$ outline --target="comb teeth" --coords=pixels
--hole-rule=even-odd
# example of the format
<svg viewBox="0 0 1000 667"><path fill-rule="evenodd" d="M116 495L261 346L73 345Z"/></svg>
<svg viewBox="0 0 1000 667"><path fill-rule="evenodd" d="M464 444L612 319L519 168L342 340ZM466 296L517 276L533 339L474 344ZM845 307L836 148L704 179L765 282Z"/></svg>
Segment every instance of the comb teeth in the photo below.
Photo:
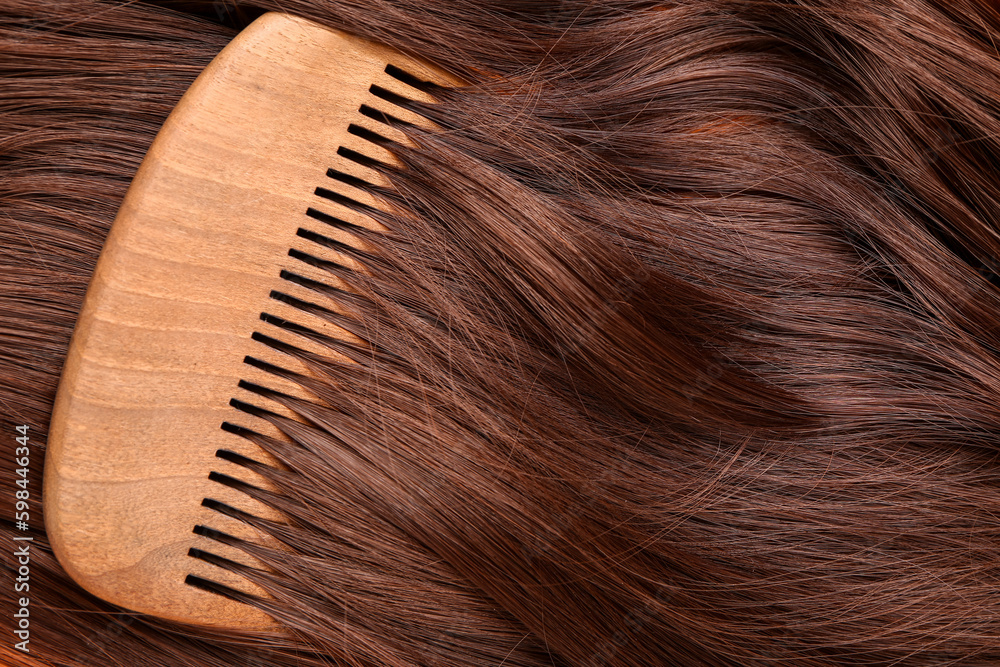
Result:
<svg viewBox="0 0 1000 667"><path fill-rule="evenodd" d="M367 302L350 287L364 273L378 271L382 258L374 251L393 200L388 175L402 166L394 153L407 144L406 130L431 127L431 104L442 89L424 79L459 84L444 73L390 49L287 15L265 14L243 32L198 77L151 146L112 226L78 320L53 412L45 468L46 528L55 554L69 574L87 591L120 607L180 622L249 631L274 628L256 557L281 546L268 530L286 519L276 509L280 464L265 452L308 414L314 414L310 359L360 360L374 352L350 314Z"/></svg>
<svg viewBox="0 0 1000 667"><path fill-rule="evenodd" d="M245 424L223 421L222 430L253 442L264 434L281 437L275 426L283 419L301 420L287 405L314 399L291 380L302 375L294 359L312 354L362 360L354 351L371 347L343 308L351 304L350 280L353 274L378 264L377 257L363 247L363 235L382 232L379 222L386 212L380 206L388 192L384 174L394 169L392 150L406 139L398 130L421 124L419 97L437 92L439 87L389 63L383 72L396 82L396 92L376 83L369 88L370 98L359 106L357 119L349 124L346 131L354 143L337 147L334 165L327 168L328 185L315 187L314 194L326 202L303 207L306 226L297 228L295 237L310 242L307 251L294 247L288 249L289 263L278 272L287 288L270 292L271 305L259 314L261 325L250 337L260 345L253 354L244 356L244 365L260 372L238 382L241 393L231 398L229 406L252 419ZM199 524L192 531L212 543L189 549L188 556L230 573L244 574L259 570L261 565L238 550L246 541L220 530ZM228 449L218 449L215 457L232 464L226 472L212 471L208 479L224 487L255 497L266 490L259 474L272 466ZM240 602L253 602L260 597L202 576L191 574L184 579L187 585ZM201 503L224 519L219 523L237 522L259 526L264 520L252 512L207 496ZM321 223L326 233L317 232L311 223Z"/></svg>
<svg viewBox="0 0 1000 667"><path fill-rule="evenodd" d="M412 88L418 90L431 96L435 97L445 90L443 87L433 82L423 80L412 74L390 63L385 66L385 73Z"/></svg>
<svg viewBox="0 0 1000 667"><path fill-rule="evenodd" d="M189 574L184 578L184 583L204 591L219 595L239 603L255 606L259 606L264 599L258 596L246 593L237 589L193 574ZM215 562L214 565L218 566Z"/></svg>
<svg viewBox="0 0 1000 667"><path fill-rule="evenodd" d="M413 124L398 118L380 110L372 107L364 103L359 109L359 113L366 117L374 120L390 127L399 128L411 127Z"/></svg>

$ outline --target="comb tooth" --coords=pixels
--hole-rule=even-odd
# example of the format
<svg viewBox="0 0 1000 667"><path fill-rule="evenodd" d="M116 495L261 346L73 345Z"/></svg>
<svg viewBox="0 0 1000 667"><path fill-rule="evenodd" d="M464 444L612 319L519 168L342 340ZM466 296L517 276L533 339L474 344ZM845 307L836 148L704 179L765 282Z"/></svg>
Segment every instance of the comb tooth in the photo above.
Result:
<svg viewBox="0 0 1000 667"><path fill-rule="evenodd" d="M241 590L249 586L243 578L236 575L230 583L235 585L227 585L208 577L190 574L184 579L186 584L217 595L245 604L251 604L264 599L264 591L256 587L251 591ZM208 574L212 575L223 574L231 574L216 567ZM202 567L209 567L208 563L198 561L197 566Z"/></svg>
<svg viewBox="0 0 1000 667"><path fill-rule="evenodd" d="M311 216L312 220L305 221L308 227L301 227L296 230L296 236L311 241L316 244L301 248L321 259L339 264L349 268L364 271L376 256L375 249L360 240L345 227L338 228L328 223L322 227L314 223L313 220L320 221L319 217ZM334 221L342 219L335 216L326 216ZM321 213L312 207L310 211L316 211L316 216Z"/></svg>
<svg viewBox="0 0 1000 667"><path fill-rule="evenodd" d="M247 456L238 452L226 449L220 449L216 451L216 457L233 463L252 471L265 467L278 469L274 466L271 466L263 461ZM233 432L239 435L254 435L248 428L246 433L237 430ZM225 423L222 428L227 428ZM232 428L231 424L228 428Z"/></svg>
<svg viewBox="0 0 1000 667"><path fill-rule="evenodd" d="M263 564L256 558L250 555L237 545L241 543L250 543L277 548L277 541L265 533L256 530L239 519L220 512L212 507L203 505L199 508L202 513L195 527L212 531L231 536L236 540L233 544L226 544L213 539L195 529L194 534L201 536L192 538L194 543L198 548L211 550L242 564L259 569L263 568ZM232 502L216 501L225 507L236 507Z"/></svg>
<svg viewBox="0 0 1000 667"><path fill-rule="evenodd" d="M395 128L414 127L414 125L391 114L374 108L367 104L362 104L358 112L365 117L380 123L379 129L369 128L377 131L388 132L390 128Z"/></svg>
<svg viewBox="0 0 1000 667"><path fill-rule="evenodd" d="M373 83L370 87L369 92L376 97L397 107L401 110L411 111L415 114L418 107L413 98L406 94L400 94L382 85Z"/></svg>
<svg viewBox="0 0 1000 667"><path fill-rule="evenodd" d="M347 286L343 284L337 285L334 280L328 281L318 281L304 275L305 271L298 270L304 267L296 267L295 272L284 268L279 275L284 282L280 288L306 300L316 298L318 294L327 298L331 290L337 290L337 300L347 304L353 303L352 299L359 298L346 289ZM331 301L332 306L340 305L335 301Z"/></svg>
<svg viewBox="0 0 1000 667"><path fill-rule="evenodd" d="M368 192L372 191L376 186L362 178L331 168L327 170L327 176L332 179L340 182L346 185Z"/></svg>
<svg viewBox="0 0 1000 667"><path fill-rule="evenodd" d="M385 68L372 78L372 85L377 86L391 94L412 101L428 104L435 104L438 100L435 95L440 89L434 84L424 80L424 74L414 69L401 67L388 62ZM406 102L393 102L401 106L405 106Z"/></svg>
<svg viewBox="0 0 1000 667"><path fill-rule="evenodd" d="M301 311L309 313L318 313L317 317L321 317L332 321L345 332L348 336L353 337L361 334L352 334L349 325L350 311L339 311L329 307L334 304L321 305L308 298L301 298L288 292L296 290L279 291L274 289L269 297L287 304ZM315 295L311 295L315 300Z"/></svg>
<svg viewBox="0 0 1000 667"><path fill-rule="evenodd" d="M397 169L403 166L394 151L401 145L413 146L401 127L412 127L412 124L404 123L387 111L381 111L363 103L349 125L347 133L341 138L341 143L344 147L366 155L373 159ZM389 180L379 171L358 167L357 175L374 184L388 187ZM394 122L396 126L383 123L381 119Z"/></svg>
<svg viewBox="0 0 1000 667"><path fill-rule="evenodd" d="M371 192L350 187L339 181L329 178L322 186L315 189L314 194L317 198L314 205L348 222L379 231L386 231L378 220L391 210L389 203L378 198ZM345 158L337 164L341 169L335 171L351 170L347 163L358 161L357 165L363 166L370 161L367 156L342 146L338 151L338 156Z"/></svg>
<svg viewBox="0 0 1000 667"><path fill-rule="evenodd" d="M346 288L346 284L328 279L332 275L350 275L354 271L365 271L367 268L363 262L372 258L371 248L367 248L345 229L339 230L329 224L327 228L321 228L317 217L310 216L302 221L307 227L298 227L295 232L297 247L290 248L287 254L293 258L321 269L324 273L315 273L316 276L327 276L327 280L316 277L320 282L329 282L332 286ZM340 215L323 214L334 220L342 220L348 225L355 224L348 219L354 211L348 206L356 208L360 206L351 198L324 188L316 188L330 198L325 204L327 209L336 209ZM309 229L314 234L319 233L313 230L322 229L322 235L340 242L340 247L332 247L328 244L300 244L297 240L308 237L302 235L302 229ZM319 263L297 255L302 253L309 255ZM336 206L335 202L344 202L344 206ZM316 208L311 207L307 209L319 212ZM340 267L329 266L331 263ZM296 264L296 268L302 268Z"/></svg>
<svg viewBox="0 0 1000 667"><path fill-rule="evenodd" d="M343 145L336 150L338 155L352 162L379 172L387 170L389 165L375 158L366 155L364 151L359 151ZM372 148L366 144L364 147L369 150ZM345 167L349 167L350 165L343 163Z"/></svg>
<svg viewBox="0 0 1000 667"><path fill-rule="evenodd" d="M259 436L280 437L280 432L274 427L260 419L253 419L240 413L227 415L227 420L220 425L221 430L234 436L223 441L225 449L241 455L247 456L273 468L281 469L282 467L278 460L265 451L261 449L259 445L252 441L252 437Z"/></svg>
<svg viewBox="0 0 1000 667"><path fill-rule="evenodd" d="M242 378L236 386L231 387L228 393L238 400L258 405L289 419L297 421L302 421L296 414L287 408L272 401L262 402L259 397L252 394L242 387L242 383L247 382L253 385L268 386L281 392L307 400L312 398L311 394L292 381L266 372L248 365L244 364L241 374ZM288 355L282 355L262 344L255 351L255 356L274 357L283 356L285 359L274 359L278 365L297 372L303 372L304 368L294 368L303 364ZM274 432L266 432L268 436Z"/></svg>
<svg viewBox="0 0 1000 667"><path fill-rule="evenodd" d="M278 466L268 463L266 452L252 452L256 459L231 449L218 449L215 456L221 461L216 464L216 470L231 476L236 476L243 481L257 487L277 492L278 490L262 472L269 468L278 471Z"/></svg>
<svg viewBox="0 0 1000 667"><path fill-rule="evenodd" d="M270 297L276 300L282 300L297 308L303 308L299 304L303 302L320 304L331 313L330 318L342 327L342 318L352 316L352 305L357 304L362 298L350 292L340 290L327 283L312 281L298 273L287 271L282 271L283 282L278 289L272 291Z"/></svg>
<svg viewBox="0 0 1000 667"><path fill-rule="evenodd" d="M250 438L261 435L252 429L230 422L223 422L221 428L225 431L244 438ZM231 450L221 450L217 450L216 455L219 456L219 452L225 451L239 455L240 455L240 452ZM251 452L255 450L247 450Z"/></svg>
<svg viewBox="0 0 1000 667"><path fill-rule="evenodd" d="M294 247L288 251L288 256L300 262L290 266L298 273L302 274L318 283L336 283L328 279L332 277L341 280L342 285L330 284L335 287L349 287L345 283L355 277L355 272L364 267L349 267L347 261L338 261L339 257L325 258L321 255L330 253L324 249L316 246L311 246L308 252Z"/></svg>
<svg viewBox="0 0 1000 667"><path fill-rule="evenodd" d="M367 254L373 254L378 251L367 239L377 239L380 234L376 231L368 229L314 207L309 207L306 211L306 216L311 219L304 223L309 226L301 228L296 232L298 236L302 236L302 229L318 232L347 246L347 253L335 252L328 257L334 261L363 270L363 266L355 260L358 250Z"/></svg>
<svg viewBox="0 0 1000 667"><path fill-rule="evenodd" d="M289 259L280 273L287 271L314 285L323 285L344 292L352 292L351 282L359 279L365 268L351 258L341 256L329 250L316 245L303 242L297 247L293 247L288 250ZM282 278L281 288L284 288L286 279Z"/></svg>
<svg viewBox="0 0 1000 667"><path fill-rule="evenodd" d="M258 329L259 333L281 340L304 350L320 355L334 354L329 345L323 343L323 339L346 340L353 339L353 336L337 325L314 314L301 310L291 303L273 298L267 303L266 310L261 314L262 326ZM292 326L286 325L291 322Z"/></svg>
<svg viewBox="0 0 1000 667"><path fill-rule="evenodd" d="M268 386L253 383L242 379L239 383L240 388L244 389L258 396L271 399L278 403L283 399L293 399L294 396Z"/></svg>
<svg viewBox="0 0 1000 667"><path fill-rule="evenodd" d="M273 417L277 417L281 414L267 408L256 405L252 402L245 401L238 398L233 398L229 400L230 406L240 411L263 420L268 420Z"/></svg>
<svg viewBox="0 0 1000 667"><path fill-rule="evenodd" d="M203 525L196 525L192 531L196 534L201 535L224 544L235 546L242 546L243 540L227 533L224 533ZM202 506L208 508L225 516L233 518L242 521L246 515L244 512L225 503L209 498L202 500Z"/></svg>
<svg viewBox="0 0 1000 667"><path fill-rule="evenodd" d="M364 249L364 242L360 237L367 229L312 207L306 209L306 215L314 220L325 223L328 233L339 232L344 235L343 241L351 245Z"/></svg>
<svg viewBox="0 0 1000 667"><path fill-rule="evenodd" d="M301 226L296 232L296 236L312 241L323 249L322 253L327 255L332 260L346 265L350 259L357 262L362 266L367 266L378 261L377 254L361 248L356 245L343 242L343 234L338 235L336 230L331 230L332 233L319 233Z"/></svg>
<svg viewBox="0 0 1000 667"><path fill-rule="evenodd" d="M353 124L364 128L398 144L411 145L404 130L416 127L416 125L400 118L389 109L382 109L376 108L367 103L363 103L358 110L358 115ZM390 150L383 148L378 142L374 142L377 150L384 150L385 159L379 156L383 161L395 164L396 159Z"/></svg>
<svg viewBox="0 0 1000 667"><path fill-rule="evenodd" d="M357 337L365 335L353 328L355 324L349 315L318 304L311 300L301 298L287 292L298 290L279 291L275 290L271 294L271 298L301 312L305 316L334 322L336 327L344 333L342 337L338 334L336 338L358 343L362 341Z"/></svg>
<svg viewBox="0 0 1000 667"><path fill-rule="evenodd" d="M227 423L231 424L279 441L290 442L289 438L275 426L269 422L241 412L231 413L227 417ZM228 448L236 451L247 452L258 458L269 461L271 457L262 452L258 453L250 448L254 445L242 437L238 436L222 443ZM234 393L247 399L252 397L243 394L242 390ZM278 463L274 461L272 465Z"/></svg>
<svg viewBox="0 0 1000 667"><path fill-rule="evenodd" d="M255 489L260 491L260 488L233 475L222 473L217 470L213 470L209 475L209 479L235 490L249 495ZM247 473L251 472L242 467L242 472ZM244 509L248 514L253 514L248 510ZM224 464L216 464L220 467Z"/></svg>
<svg viewBox="0 0 1000 667"><path fill-rule="evenodd" d="M440 85L426 80L419 77L416 74L388 62L384 69L385 73L410 87L420 91L430 97L431 101L436 100L436 96L442 89Z"/></svg>
<svg viewBox="0 0 1000 667"><path fill-rule="evenodd" d="M221 568L238 572L243 572L251 569L243 564L217 555L202 549L191 547L188 552L188 556L194 558L213 564Z"/></svg>
<svg viewBox="0 0 1000 667"><path fill-rule="evenodd" d="M221 430L235 436L223 442L225 448L216 451L229 451L237 455L246 456L272 468L283 469L283 465L266 451L258 443L261 438L280 438L287 441L278 430L266 421L238 412L230 415L228 420L223 422L220 426Z"/></svg>

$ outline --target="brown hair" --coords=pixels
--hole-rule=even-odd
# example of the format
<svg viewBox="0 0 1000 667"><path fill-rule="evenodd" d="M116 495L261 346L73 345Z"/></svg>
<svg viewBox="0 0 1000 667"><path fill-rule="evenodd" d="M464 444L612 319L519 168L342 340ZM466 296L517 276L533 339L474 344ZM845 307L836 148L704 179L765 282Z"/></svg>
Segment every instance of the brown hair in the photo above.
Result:
<svg viewBox="0 0 1000 667"><path fill-rule="evenodd" d="M351 363L298 351L316 377L294 377L323 399L313 404L265 391L303 417L305 425L247 406L290 436L294 445L242 431L288 466L284 472L242 460L272 480L282 493L243 488L289 516L288 525L241 517L273 534L288 550L242 545L271 569L244 571L274 598L247 600L272 614L288 631L256 637L191 628L124 613L79 590L51 558L35 517L31 654L44 665L671 665L996 664L1000 657L998 436L1000 432L1000 187L999 14L983 3L898 0L511 2L258 0L242 3L0 0L0 234L6 288L0 299L0 389L4 487L13 479L13 425L28 422L39 449L76 311L114 211L147 145L187 84L240 27L262 10L281 9L389 43L450 68L470 86L432 91L440 103L412 107L438 124L435 132L404 126L416 148L391 145L403 167L383 167L393 188L369 188L396 213L369 212L390 230L382 235L337 222L376 250L357 256L368 272L329 267L353 292L316 285L317 298L344 306L351 316L326 315L358 336L356 344L319 339ZM40 456L34 457L31 484L40 489ZM0 597L11 610L17 597L6 585Z"/></svg>

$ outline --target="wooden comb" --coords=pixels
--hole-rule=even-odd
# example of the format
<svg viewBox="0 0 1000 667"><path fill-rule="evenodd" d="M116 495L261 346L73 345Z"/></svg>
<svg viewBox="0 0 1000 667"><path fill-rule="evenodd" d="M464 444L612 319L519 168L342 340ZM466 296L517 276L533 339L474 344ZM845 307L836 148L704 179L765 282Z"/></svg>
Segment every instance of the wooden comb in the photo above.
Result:
<svg viewBox="0 0 1000 667"><path fill-rule="evenodd" d="M273 628L276 621L258 609L214 592L226 587L254 595L265 594L242 577L211 562L220 557L256 567L255 559L210 537L216 532L269 544L265 535L219 510L231 508L279 521L281 517L236 488L240 481L266 488L265 480L238 463L240 455L274 464L263 451L238 434L244 429L283 438L268 422L253 416L256 406L295 417L259 392L262 387L312 399L300 386L267 372L268 364L302 373L309 371L293 357L278 351L282 343L333 355L299 333L309 331L347 339L349 334L300 307L311 303L337 310L309 285L338 285L322 262L352 266L351 260L336 251L339 244L359 245L344 229L352 224L378 230L378 224L357 210L381 205L358 184L389 185L373 165L397 163L378 137L404 143L405 136L386 122L389 117L427 126L429 122L406 108L406 100L432 102L432 86L460 83L437 68L380 45L283 14L266 14L237 36L199 76L166 121L134 178L102 251L79 318L61 379L51 424L44 473L45 527L58 560L76 582L98 597L125 608L180 622L249 630Z"/></svg>

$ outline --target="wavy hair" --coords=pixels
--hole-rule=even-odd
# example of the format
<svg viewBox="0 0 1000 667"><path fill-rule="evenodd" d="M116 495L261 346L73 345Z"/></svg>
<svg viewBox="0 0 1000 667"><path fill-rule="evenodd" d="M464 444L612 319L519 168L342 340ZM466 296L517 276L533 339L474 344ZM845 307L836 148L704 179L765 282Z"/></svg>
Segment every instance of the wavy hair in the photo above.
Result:
<svg viewBox="0 0 1000 667"><path fill-rule="evenodd" d="M446 66L470 85L434 91L438 104L413 106L438 127L404 127L414 146L392 145L400 166L382 168L392 187L370 189L393 213L375 213L387 232L349 229L370 250L356 257L366 271L329 268L350 290L321 290L354 342L330 342L330 357L298 350L314 374L290 376L320 398L313 403L275 394L301 421L262 412L290 441L244 432L285 466L282 470L243 460L280 490L243 489L290 518L282 524L242 515L284 545L238 544L268 567L243 573L272 596L245 600L272 614L284 630L255 636L186 626L124 612L85 593L63 574L37 529L31 585L32 639L29 665L542 666L713 665L993 665L1000 662L1000 274L1000 15L992 5L966 0L739 0L643 1L251 0L235 3L0 0L0 375L1 485L13 488L13 426L28 423L40 449L74 319L110 221L149 143L187 85L239 28L264 10L283 10L378 40ZM12 611L18 596L5 584L2 608ZM41 489L37 456L31 488Z"/></svg>

